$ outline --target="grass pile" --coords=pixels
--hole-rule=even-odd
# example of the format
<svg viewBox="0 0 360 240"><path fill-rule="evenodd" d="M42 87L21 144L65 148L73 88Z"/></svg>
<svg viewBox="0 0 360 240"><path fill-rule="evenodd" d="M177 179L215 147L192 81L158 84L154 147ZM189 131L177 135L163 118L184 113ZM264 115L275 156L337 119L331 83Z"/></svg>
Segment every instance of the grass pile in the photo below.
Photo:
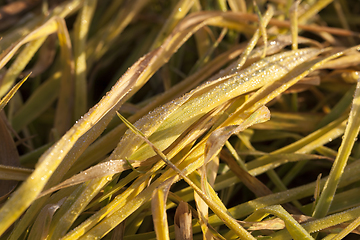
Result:
<svg viewBox="0 0 360 240"><path fill-rule="evenodd" d="M213 1L185 0L166 0L100 1L93 0L35 1L1 1L0 44L0 239L195 239L358 239L360 223L360 145L357 139L360 126L360 87L359 2L342 0L272 1L219 0Z"/></svg>

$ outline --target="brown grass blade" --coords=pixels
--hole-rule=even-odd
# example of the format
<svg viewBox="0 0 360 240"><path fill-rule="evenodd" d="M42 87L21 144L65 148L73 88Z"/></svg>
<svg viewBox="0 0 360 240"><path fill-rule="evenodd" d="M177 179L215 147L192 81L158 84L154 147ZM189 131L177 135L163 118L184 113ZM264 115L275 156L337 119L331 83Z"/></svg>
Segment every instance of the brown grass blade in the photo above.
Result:
<svg viewBox="0 0 360 240"><path fill-rule="evenodd" d="M174 219L175 225L175 239L178 240L191 240L193 239L192 234L192 229L191 212L189 211L188 204L184 202L180 202L176 210Z"/></svg>
<svg viewBox="0 0 360 240"><path fill-rule="evenodd" d="M6 117L2 111L0 111L0 137L1 141L0 148L0 163L1 165L18 167L20 166L19 155L12 137L5 122L6 120L7 122ZM0 181L0 200L2 200L6 199L8 195L12 192L18 183L17 181L1 180Z"/></svg>

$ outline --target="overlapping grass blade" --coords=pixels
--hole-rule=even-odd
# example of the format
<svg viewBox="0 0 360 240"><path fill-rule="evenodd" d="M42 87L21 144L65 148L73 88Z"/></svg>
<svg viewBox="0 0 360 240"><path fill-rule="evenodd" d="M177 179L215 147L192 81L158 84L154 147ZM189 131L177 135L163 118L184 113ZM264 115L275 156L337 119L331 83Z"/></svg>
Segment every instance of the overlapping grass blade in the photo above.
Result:
<svg viewBox="0 0 360 240"><path fill-rule="evenodd" d="M348 160L350 154L355 141L357 140L357 136L359 132L360 128L360 123L357 116L359 115L360 87L360 82L358 82L355 92L354 98L348 121L339 151L332 168L330 173L329 178L321 194L318 202L314 210L313 216L317 218L326 216L329 209L338 184Z"/></svg>
<svg viewBox="0 0 360 240"><path fill-rule="evenodd" d="M256 210L252 215L245 219L245 221L258 221L262 219L268 215L269 214L275 215L283 220L284 220L286 228L294 239L297 240L303 239L312 240L313 238L286 210L279 205L275 205Z"/></svg>
<svg viewBox="0 0 360 240"><path fill-rule="evenodd" d="M106 97L101 100L99 104L92 109L78 122L49 150L45 153L39 161L40 163L37 167L32 175L22 185L15 193L12 198L13 200L4 205L0 211L0 217L7 220L1 223L1 232L5 231L16 218L34 201L36 197L42 190L54 171L59 165L67 154L71 149L79 155L103 130L106 126L106 123L110 121L115 112L113 111L124 101L124 97L128 94L129 90L138 88L145 83L137 78L140 76L139 70L146 66L146 59L141 59L128 70L128 75L123 76L125 80L120 81L116 86ZM67 167L70 168L70 162L77 158L75 153L70 159L66 159ZM82 137L85 141L73 149L76 143ZM56 177L60 180L62 176L61 174ZM23 200L26 195L26 201ZM156 50L154 54L156 55Z"/></svg>
<svg viewBox="0 0 360 240"><path fill-rule="evenodd" d="M1 124L0 157L3 164L16 166L15 171L4 168L2 178L24 181L20 184L6 180L0 201L7 200L0 210L0 239L82 239L86 238L173 239L179 236L177 229L181 226L187 238L226 239L238 238L311 239L310 233L321 231L322 237L340 239L349 234L357 234L360 204L358 194L360 145L356 138L360 124L356 121L358 69L360 60L357 43L359 37L356 24L357 1L334 3L336 18L329 18L333 13L328 1L278 1L267 6L261 0L251 5L241 1L127 1L70 0L61 3L54 1L37 6L16 17L21 20L0 33L0 72ZM34 76L17 91L24 80L10 90L17 80L32 71ZM117 110L130 121L122 125L116 116ZM34 170L18 168L19 156L23 165ZM283 220L265 218L269 215L279 215ZM253 125L268 119L270 109L272 116L265 124ZM189 217L189 210L181 208L184 204L190 208L193 218ZM317 219L310 218L315 205ZM318 203L319 190L325 186L324 190ZM322 178L333 165L330 176ZM177 205L179 213L171 219ZM196 210L188 205L195 200ZM89 105L97 104L85 114ZM343 30L327 26L343 26ZM240 55L239 60L229 63ZM281 227L274 228L278 221ZM2 13L7 6L1 6ZM100 99L111 88L110 92Z"/></svg>

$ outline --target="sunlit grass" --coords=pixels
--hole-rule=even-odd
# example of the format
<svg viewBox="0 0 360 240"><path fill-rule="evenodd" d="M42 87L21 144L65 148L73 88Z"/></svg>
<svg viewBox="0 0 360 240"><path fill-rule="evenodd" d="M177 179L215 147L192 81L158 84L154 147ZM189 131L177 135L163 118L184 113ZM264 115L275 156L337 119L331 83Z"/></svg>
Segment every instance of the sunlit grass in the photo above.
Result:
<svg viewBox="0 0 360 240"><path fill-rule="evenodd" d="M359 209L360 147L357 138L359 127L359 28L357 17L360 4L356 1L272 1L202 1L176 0L168 1L119 1L71 0L58 3L52 2L24 7L22 14L9 13L0 24L0 131L0 239L222 239L330 239L357 238L360 215ZM0 8L17 10L12 2Z"/></svg>

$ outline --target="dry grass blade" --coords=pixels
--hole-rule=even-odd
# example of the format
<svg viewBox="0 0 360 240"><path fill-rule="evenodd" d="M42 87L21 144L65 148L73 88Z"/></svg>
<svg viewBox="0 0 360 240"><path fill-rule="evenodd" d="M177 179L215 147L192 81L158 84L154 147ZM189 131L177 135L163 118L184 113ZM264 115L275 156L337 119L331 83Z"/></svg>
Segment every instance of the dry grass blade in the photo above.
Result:
<svg viewBox="0 0 360 240"><path fill-rule="evenodd" d="M109 23L106 27L101 29L89 44L88 54L88 58L92 61L100 59L114 42L117 38L122 32L125 28L142 9L142 8L148 4L148 0L140 0L135 1L127 2L125 6L121 8L120 13L116 14L113 20L109 22Z"/></svg>
<svg viewBox="0 0 360 240"><path fill-rule="evenodd" d="M182 0L177 3L177 4L173 9L173 11L169 17L168 16L168 21L164 24L162 29L159 32L150 49L152 50L160 46L168 35L172 32L175 27L179 22L182 19L186 16L188 12L191 8L194 3L194 1L188 0Z"/></svg>
<svg viewBox="0 0 360 240"><path fill-rule="evenodd" d="M95 198L98 193L102 188L102 186L109 180L104 177L100 183L97 179L89 181L85 184L79 186L76 191L73 191L60 208L58 213L53 220L50 227L49 231L48 238L53 239L59 239L63 237L72 225L74 222L85 209L86 205L83 203L88 203L94 198ZM92 184L95 182L96 184Z"/></svg>
<svg viewBox="0 0 360 240"><path fill-rule="evenodd" d="M290 19L291 23L291 27L292 45L292 49L294 50L298 49L298 25L297 21L298 15L298 7L300 3L300 0L296 0L292 5L289 11Z"/></svg>
<svg viewBox="0 0 360 240"><path fill-rule="evenodd" d="M324 0L322 1L314 2L308 11L307 11L299 17L299 22L302 23L306 22L308 19L315 15L322 9L332 2L334 1L332 0Z"/></svg>
<svg viewBox="0 0 360 240"><path fill-rule="evenodd" d="M191 240L193 239L192 235L191 216L191 212L189 211L188 204L184 202L180 202L180 203L176 210L174 219L175 225L175 239L178 240Z"/></svg>

